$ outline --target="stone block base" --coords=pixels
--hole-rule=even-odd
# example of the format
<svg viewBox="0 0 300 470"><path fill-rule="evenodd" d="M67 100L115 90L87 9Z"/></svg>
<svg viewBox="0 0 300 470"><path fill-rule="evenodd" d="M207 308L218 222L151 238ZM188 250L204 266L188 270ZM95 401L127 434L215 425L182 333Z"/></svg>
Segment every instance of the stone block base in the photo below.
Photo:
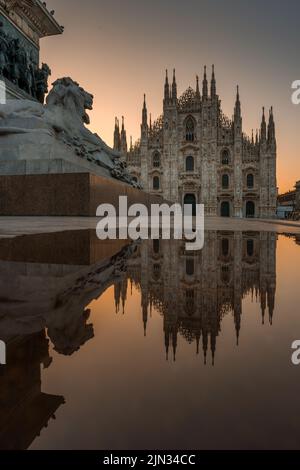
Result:
<svg viewBox="0 0 300 470"><path fill-rule="evenodd" d="M52 174L0 176L0 216L88 216L95 217L97 207L103 203L109 203L118 208L118 199L120 195L127 195L129 205L135 203L142 203L149 207L151 203L161 202L161 198L150 195L117 180L87 173L67 173L63 174Z"/></svg>

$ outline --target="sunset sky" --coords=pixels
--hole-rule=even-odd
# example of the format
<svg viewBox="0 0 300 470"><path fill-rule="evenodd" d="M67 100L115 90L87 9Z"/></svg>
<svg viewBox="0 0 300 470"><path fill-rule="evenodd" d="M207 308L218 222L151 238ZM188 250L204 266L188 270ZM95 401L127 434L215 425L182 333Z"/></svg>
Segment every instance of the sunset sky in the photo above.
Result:
<svg viewBox="0 0 300 470"><path fill-rule="evenodd" d="M196 73L202 78L204 65L215 64L218 93L222 101L223 110L230 118L233 112L236 84L240 87L244 131L250 134L252 129L259 128L262 106L269 108L272 104L274 109L278 148L278 185L281 192L293 188L296 180L300 179L299 130L300 107L291 103L291 83L300 78L299 28L300 0L290 0L285 3L278 0L186 0L69 0L47 0L48 10L54 9L57 21L66 27L63 36L42 39L41 47L41 60L48 63L52 70L52 81L61 76L70 76L77 81L88 91L94 94L94 109L91 113L91 129L97 132L108 144L112 145L114 122L114 117L124 115L128 140L131 134L134 141L139 137L143 94L146 93L148 110L155 120L162 112L162 104L165 69L176 69L179 95L190 85L194 87Z"/></svg>

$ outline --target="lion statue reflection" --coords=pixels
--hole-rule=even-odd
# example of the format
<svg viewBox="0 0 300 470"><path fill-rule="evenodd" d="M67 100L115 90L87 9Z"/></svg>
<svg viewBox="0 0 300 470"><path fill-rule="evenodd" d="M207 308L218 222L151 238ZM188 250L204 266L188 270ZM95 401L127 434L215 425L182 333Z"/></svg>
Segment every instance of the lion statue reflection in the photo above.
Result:
<svg viewBox="0 0 300 470"><path fill-rule="evenodd" d="M5 104L0 104L0 139L7 136L25 134L23 140L26 144L26 135L30 134L32 139L32 135L39 134L36 138L37 150L43 135L52 138L73 150L75 155L84 159L109 171L111 176L128 183L135 187L140 188L139 184L134 181L126 168L126 163L120 159L120 154L109 147L98 135L91 132L84 124L90 124L90 120L86 110L93 110L93 95L87 92L68 76L57 80L53 83L53 87L47 97L45 105L29 100L10 100Z"/></svg>

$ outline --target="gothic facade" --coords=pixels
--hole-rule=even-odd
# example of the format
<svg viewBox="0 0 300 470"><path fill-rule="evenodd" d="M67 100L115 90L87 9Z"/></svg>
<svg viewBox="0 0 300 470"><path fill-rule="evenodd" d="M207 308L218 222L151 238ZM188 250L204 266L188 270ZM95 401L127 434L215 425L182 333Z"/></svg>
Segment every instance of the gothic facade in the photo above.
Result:
<svg viewBox="0 0 300 470"><path fill-rule="evenodd" d="M114 133L114 148L119 151L126 160L129 170L146 191L160 195L163 199L173 202L196 204L204 203L206 214L214 216L255 217L268 218L276 216L277 185L276 180L276 149L275 126L271 107L267 124L264 109L259 132L249 138L243 131L241 105L238 87L232 121L228 119L221 110L221 102L217 93L215 73L213 67L210 85L210 91L205 67L201 93L197 76L195 91L190 86L178 99L175 70L173 74L173 80L170 84L167 71L164 88L163 113L154 123L148 121L148 114L145 96L142 113L141 138L127 150L126 132L123 121L121 130L117 118Z"/></svg>

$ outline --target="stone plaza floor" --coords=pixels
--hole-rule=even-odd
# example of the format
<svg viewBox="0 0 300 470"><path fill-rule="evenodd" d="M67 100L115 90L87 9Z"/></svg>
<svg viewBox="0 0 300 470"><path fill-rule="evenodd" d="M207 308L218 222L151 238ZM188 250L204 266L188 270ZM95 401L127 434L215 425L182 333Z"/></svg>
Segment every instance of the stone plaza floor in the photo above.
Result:
<svg viewBox="0 0 300 470"><path fill-rule="evenodd" d="M72 230L78 230L95 229L98 221L97 217L25 217L12 216L10 217L0 217L0 238L13 237L23 235L58 232ZM210 230L233 231L263 231L281 233L300 234L300 222L294 221L275 219L242 219L232 218L210 217L205 217L205 229Z"/></svg>

